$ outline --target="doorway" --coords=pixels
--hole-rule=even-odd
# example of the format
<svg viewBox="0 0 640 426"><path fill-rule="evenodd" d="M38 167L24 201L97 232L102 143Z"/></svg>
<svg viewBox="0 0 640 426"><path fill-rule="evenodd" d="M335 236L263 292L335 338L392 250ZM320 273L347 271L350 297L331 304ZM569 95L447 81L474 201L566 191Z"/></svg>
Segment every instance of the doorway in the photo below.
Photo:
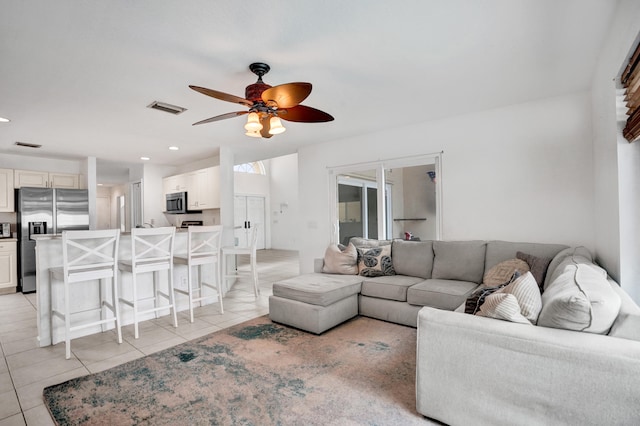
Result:
<svg viewBox="0 0 640 426"><path fill-rule="evenodd" d="M253 225L257 224L261 224L260 230L257 241L257 249L263 249L266 247L265 242L265 197L261 196L256 196L234 195L234 230L235 244L241 246L247 246L250 242L250 238Z"/></svg>

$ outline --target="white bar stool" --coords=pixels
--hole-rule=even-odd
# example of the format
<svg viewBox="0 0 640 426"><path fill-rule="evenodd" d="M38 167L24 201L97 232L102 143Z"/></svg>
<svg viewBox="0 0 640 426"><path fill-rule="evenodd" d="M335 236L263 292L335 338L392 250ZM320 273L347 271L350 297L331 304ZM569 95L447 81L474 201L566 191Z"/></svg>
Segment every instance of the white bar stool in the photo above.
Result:
<svg viewBox="0 0 640 426"><path fill-rule="evenodd" d="M131 259L118 261L119 270L131 273L132 277L132 299L121 297L119 301L133 308L134 326L134 338L139 339L139 326L140 316L147 313L154 313L157 319L158 311L168 309L172 312L174 327L178 327L174 296L173 275L173 259L175 232L175 227L163 227L159 228L132 228L131 233ZM140 284L137 279L138 274L153 272L153 295L140 298L139 289ZM159 275L161 271L168 271L168 288L166 294L159 289ZM153 307L141 311L140 304L149 301L153 301ZM160 296L167 300L168 305L159 305ZM125 292L123 287L122 291L123 297Z"/></svg>
<svg viewBox="0 0 640 426"><path fill-rule="evenodd" d="M240 277L237 271L237 267L236 266L236 273L230 275L227 270L227 264L226 259L228 255L237 255L241 254L250 256L250 265L255 297L257 298L260 293L258 282L256 250L258 237L258 233L260 228L260 224L254 224L252 228L251 240L249 246L226 246L221 248L222 256L221 268L222 274L222 282L226 286L227 279Z"/></svg>
<svg viewBox="0 0 640 426"><path fill-rule="evenodd" d="M187 291L175 287L175 291L188 296L189 300L190 322L194 322L193 306L195 302L216 297L216 295L205 295L203 290L206 287L216 290L219 303L220 303L220 313L224 313L223 309L222 290L220 285L219 270L220 245L222 234L222 226L188 226L187 250L187 254L178 254L174 255L174 264L187 265ZM216 283L207 283L202 280L202 266L212 264L214 271L213 278ZM197 282L199 283L197 287L194 287L192 276L192 267L198 266Z"/></svg>
<svg viewBox="0 0 640 426"><path fill-rule="evenodd" d="M102 324L102 330L106 332L105 323L114 322L117 332L118 343L122 343L121 324L118 306L117 279L117 261L120 232L118 228L113 230L79 231L66 231L62 232L63 267L50 268L51 320L55 317L61 318L65 323L65 337L66 359L70 358L70 347L71 333L77 330ZM99 280L99 307L94 307L78 311L71 312L71 297L78 298L76 294L71 291L70 284L89 281ZM100 309L100 320L71 326L71 315L90 311ZM54 280L63 281L64 289L62 310L55 308L53 294ZM111 302L106 300L106 292L103 284L105 279L111 279L112 285ZM105 318L105 308L109 309L113 316Z"/></svg>

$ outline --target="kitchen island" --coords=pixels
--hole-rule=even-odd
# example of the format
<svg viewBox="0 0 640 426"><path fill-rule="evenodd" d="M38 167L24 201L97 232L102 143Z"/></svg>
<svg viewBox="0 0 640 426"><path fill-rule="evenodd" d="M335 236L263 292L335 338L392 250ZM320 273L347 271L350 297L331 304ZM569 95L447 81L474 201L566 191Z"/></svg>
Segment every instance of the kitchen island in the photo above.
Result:
<svg viewBox="0 0 640 426"><path fill-rule="evenodd" d="M56 306L61 306L63 300L64 284L57 281L52 285L48 268L62 266L62 240L61 235L32 236L36 241L36 288L38 340L41 347L64 341L64 323L58 318L54 318L52 325L51 310L52 303ZM98 306L99 282L96 280L83 283L72 284L71 311L81 311L95 306L95 310L74 315L72 321L87 322L98 320L100 313ZM151 297L153 293L153 273L138 275L138 292L139 298ZM132 298L132 282L130 273L118 271L119 296L128 299ZM131 240L130 233L121 233L118 254L120 260L131 259ZM187 289L187 267L182 265L174 265L174 288ZM176 230L174 254L187 253L187 231ZM120 303L120 315L122 325L133 324L133 310L128 306ZM101 325L80 330L74 333L74 338L102 332ZM188 300L186 296L176 294L177 311L188 310ZM213 266L202 266L202 281L213 282ZM168 273L159 273L159 288L167 289ZM203 305L217 303L217 297L202 302ZM165 316L170 314L169 308L158 312L158 316ZM156 318L152 312L142 316L142 320ZM106 285L107 298L111 298L111 285ZM213 312L218 313L219 307L211 307ZM223 296L228 290L227 286L223 286ZM167 303L164 299L160 299L160 305ZM115 328L112 323L108 328ZM214 290L208 290L214 295ZM167 318L168 323L172 322Z"/></svg>

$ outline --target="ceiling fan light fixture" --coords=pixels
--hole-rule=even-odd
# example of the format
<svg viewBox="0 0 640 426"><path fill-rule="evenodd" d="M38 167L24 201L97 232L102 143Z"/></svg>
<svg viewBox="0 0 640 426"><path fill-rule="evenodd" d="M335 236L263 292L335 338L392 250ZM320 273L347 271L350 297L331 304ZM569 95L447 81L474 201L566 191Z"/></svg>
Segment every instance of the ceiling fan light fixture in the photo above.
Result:
<svg viewBox="0 0 640 426"><path fill-rule="evenodd" d="M257 131L248 131L244 134L247 136L257 138L263 137L262 136L260 132L256 130Z"/></svg>
<svg viewBox="0 0 640 426"><path fill-rule="evenodd" d="M248 114L247 122L244 127L248 132L259 132L263 127L261 123L260 122L260 118L258 114L254 112L252 112Z"/></svg>
<svg viewBox="0 0 640 426"><path fill-rule="evenodd" d="M269 134L276 135L276 134L280 134L286 131L286 129L282 124L280 118L276 116L274 116L270 118L270 125Z"/></svg>

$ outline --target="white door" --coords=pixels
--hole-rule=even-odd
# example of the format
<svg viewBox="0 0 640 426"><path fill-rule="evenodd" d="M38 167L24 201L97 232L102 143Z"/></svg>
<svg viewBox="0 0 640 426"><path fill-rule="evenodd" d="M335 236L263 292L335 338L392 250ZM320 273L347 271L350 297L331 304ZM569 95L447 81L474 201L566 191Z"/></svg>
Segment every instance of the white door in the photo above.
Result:
<svg viewBox="0 0 640 426"><path fill-rule="evenodd" d="M261 225L257 243L257 249L263 249L266 247L265 240L265 198L260 196L244 196L236 195L234 198L234 233L236 245L243 246L248 245L253 225L257 224Z"/></svg>

